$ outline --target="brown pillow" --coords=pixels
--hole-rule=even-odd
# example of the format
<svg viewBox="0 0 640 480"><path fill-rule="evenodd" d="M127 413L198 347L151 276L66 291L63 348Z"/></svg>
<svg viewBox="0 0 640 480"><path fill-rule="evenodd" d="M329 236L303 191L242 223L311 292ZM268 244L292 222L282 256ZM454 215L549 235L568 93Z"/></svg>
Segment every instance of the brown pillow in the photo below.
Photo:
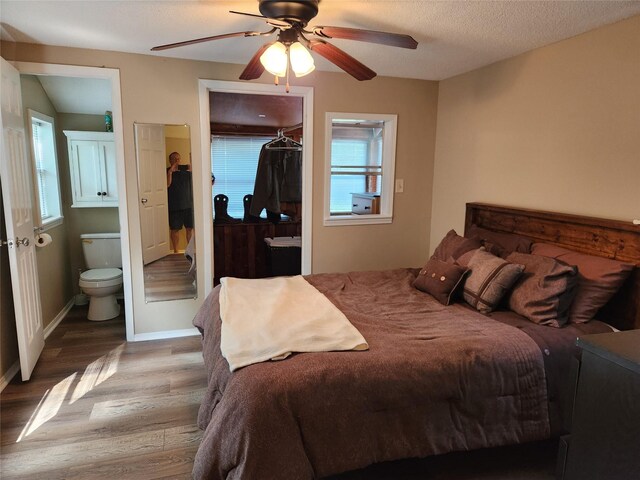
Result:
<svg viewBox="0 0 640 480"><path fill-rule="evenodd" d="M469 270L465 267L431 258L415 279L413 285L417 289L430 294L437 300L444 305L450 305L458 287Z"/></svg>
<svg viewBox="0 0 640 480"><path fill-rule="evenodd" d="M600 308L604 306L622 286L634 267L632 264L576 252L550 244L533 243L532 253L555 258L578 268L578 282L577 291L569 312L569 322L574 323L584 323L594 318Z"/></svg>
<svg viewBox="0 0 640 480"><path fill-rule="evenodd" d="M511 287L524 270L524 265L511 264L481 248L472 255L468 265L472 272L466 279L463 292L465 301L482 313L488 313L495 309L504 295Z"/></svg>
<svg viewBox="0 0 640 480"><path fill-rule="evenodd" d="M471 250L478 249L481 245L479 240L462 237L457 234L455 230L451 229L446 235L435 250L431 257L447 263L451 258L454 261L461 255Z"/></svg>
<svg viewBox="0 0 640 480"><path fill-rule="evenodd" d="M536 323L556 327L564 325L568 320L569 307L575 295L578 278L576 267L550 257L514 252L507 257L508 262L525 265L525 271L514 285L508 299L509 309Z"/></svg>
<svg viewBox="0 0 640 480"><path fill-rule="evenodd" d="M487 250L495 255L505 258L512 252L530 253L531 249L532 241L524 237L515 234L494 232L474 225L473 224L465 234L466 237L476 239L482 242L482 244Z"/></svg>

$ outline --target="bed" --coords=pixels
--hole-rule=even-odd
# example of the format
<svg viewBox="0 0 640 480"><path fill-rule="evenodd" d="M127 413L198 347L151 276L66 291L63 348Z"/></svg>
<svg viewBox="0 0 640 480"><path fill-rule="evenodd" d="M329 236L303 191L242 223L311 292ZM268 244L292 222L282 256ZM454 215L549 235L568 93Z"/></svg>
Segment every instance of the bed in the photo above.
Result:
<svg viewBox="0 0 640 480"><path fill-rule="evenodd" d="M193 322L203 334L203 354L209 384L197 418L204 435L194 463L194 479L313 479L352 470L378 462L547 439L563 432L563 411L569 395L569 364L576 353L575 340L579 335L640 327L640 276L636 267L622 288L599 313L598 320L556 328L535 324L508 310L483 315L461 303L445 306L412 286L421 269L399 269L387 271L312 275L305 278L345 314L368 341L370 350L295 354L285 361L257 363L231 373L220 348L219 286L207 298ZM512 233L594 255L640 264L640 231L629 223L480 204L467 204L466 231L474 225L497 232Z"/></svg>

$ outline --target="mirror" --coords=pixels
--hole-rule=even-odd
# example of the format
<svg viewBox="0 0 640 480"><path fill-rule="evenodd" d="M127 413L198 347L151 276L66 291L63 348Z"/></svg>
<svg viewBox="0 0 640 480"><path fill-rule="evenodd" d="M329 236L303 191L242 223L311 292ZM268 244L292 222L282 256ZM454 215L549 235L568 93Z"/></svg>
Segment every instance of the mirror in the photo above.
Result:
<svg viewBox="0 0 640 480"><path fill-rule="evenodd" d="M141 228L145 299L146 303L197 297L196 272L196 254L194 228L190 130L189 125L171 125L135 123L134 127L138 178L139 208Z"/></svg>

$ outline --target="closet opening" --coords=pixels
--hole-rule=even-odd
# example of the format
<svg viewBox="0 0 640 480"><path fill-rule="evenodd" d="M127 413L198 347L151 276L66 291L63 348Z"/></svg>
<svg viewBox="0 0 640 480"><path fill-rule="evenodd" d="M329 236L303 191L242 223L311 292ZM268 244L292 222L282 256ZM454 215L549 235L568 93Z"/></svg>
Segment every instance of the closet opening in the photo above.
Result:
<svg viewBox="0 0 640 480"><path fill-rule="evenodd" d="M210 117L214 260L214 285L218 284L221 278L227 276L242 278L263 278L281 275L301 274L303 205L303 97L297 96L273 95L209 91Z"/></svg>

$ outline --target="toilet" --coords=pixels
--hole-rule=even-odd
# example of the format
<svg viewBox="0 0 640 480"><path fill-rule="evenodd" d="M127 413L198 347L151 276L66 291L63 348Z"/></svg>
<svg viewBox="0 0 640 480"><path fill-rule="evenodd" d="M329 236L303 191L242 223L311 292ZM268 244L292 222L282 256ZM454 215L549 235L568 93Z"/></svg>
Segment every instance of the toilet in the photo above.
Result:
<svg viewBox="0 0 640 480"><path fill-rule="evenodd" d="M89 270L82 272L80 276L79 285L83 292L90 297L88 319L94 321L103 321L117 317L120 312L120 306L117 302L115 294L120 291L123 283L122 272L121 242L119 233L101 233L97 234L81 234L82 248L86 266Z"/></svg>

